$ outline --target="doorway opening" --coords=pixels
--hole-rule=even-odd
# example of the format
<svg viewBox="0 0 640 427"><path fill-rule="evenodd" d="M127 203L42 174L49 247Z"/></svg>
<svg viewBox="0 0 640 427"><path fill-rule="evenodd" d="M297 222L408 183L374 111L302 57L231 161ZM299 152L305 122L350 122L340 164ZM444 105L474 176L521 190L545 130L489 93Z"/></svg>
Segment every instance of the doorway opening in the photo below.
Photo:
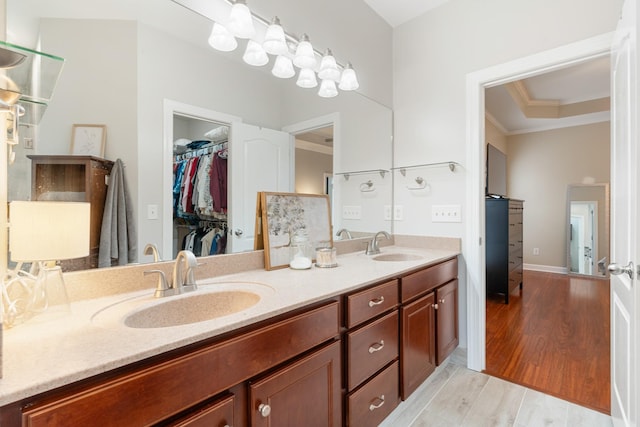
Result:
<svg viewBox="0 0 640 427"><path fill-rule="evenodd" d="M467 141L468 164L467 185L467 204L469 211L469 218L479 219L468 223L467 238L464 244L464 253L467 263L467 305L468 357L467 365L470 369L481 371L485 369L486 361L486 301L484 229L485 219L484 201L485 197L484 181L485 171L485 130L484 119L485 115L484 96L485 88L491 87L580 63L600 56L609 54L613 35L611 33L585 40L472 73L467 76L467 105L469 130Z"/></svg>

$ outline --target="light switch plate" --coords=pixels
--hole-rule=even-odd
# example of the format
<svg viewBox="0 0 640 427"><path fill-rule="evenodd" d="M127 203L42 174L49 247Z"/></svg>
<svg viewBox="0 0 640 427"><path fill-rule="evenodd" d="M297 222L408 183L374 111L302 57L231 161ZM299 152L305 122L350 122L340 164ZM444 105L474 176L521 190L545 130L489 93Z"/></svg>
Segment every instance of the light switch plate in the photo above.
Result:
<svg viewBox="0 0 640 427"><path fill-rule="evenodd" d="M462 222L461 213L461 205L432 205L432 222Z"/></svg>
<svg viewBox="0 0 640 427"><path fill-rule="evenodd" d="M356 220L361 219L362 214L361 211L361 206L345 206L347 205L343 206L342 218L345 219L352 219Z"/></svg>

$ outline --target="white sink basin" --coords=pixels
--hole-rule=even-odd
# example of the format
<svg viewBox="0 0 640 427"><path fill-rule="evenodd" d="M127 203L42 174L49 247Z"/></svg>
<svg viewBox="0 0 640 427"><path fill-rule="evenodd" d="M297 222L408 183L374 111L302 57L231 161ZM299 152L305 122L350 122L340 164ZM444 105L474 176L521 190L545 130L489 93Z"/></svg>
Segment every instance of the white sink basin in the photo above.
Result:
<svg viewBox="0 0 640 427"><path fill-rule="evenodd" d="M269 286L257 283L237 282L239 283L227 282L202 285L195 291L173 296L154 298L152 290L140 296L125 299L100 310L92 316L91 322L99 326L112 327L126 327L138 329L173 327L197 323L244 312L258 304L264 296L271 295L275 291Z"/></svg>
<svg viewBox="0 0 640 427"><path fill-rule="evenodd" d="M372 259L376 261L401 262L402 261L414 261L419 260L424 258L421 255L405 253L384 253L386 254L381 254L373 257Z"/></svg>

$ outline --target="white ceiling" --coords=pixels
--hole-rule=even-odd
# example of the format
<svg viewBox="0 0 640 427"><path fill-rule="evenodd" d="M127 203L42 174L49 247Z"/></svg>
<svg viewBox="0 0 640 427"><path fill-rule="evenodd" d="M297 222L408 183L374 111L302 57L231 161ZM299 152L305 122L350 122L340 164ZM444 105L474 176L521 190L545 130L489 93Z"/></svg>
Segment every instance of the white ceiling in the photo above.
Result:
<svg viewBox="0 0 640 427"><path fill-rule="evenodd" d="M610 63L608 55L580 64L521 80L533 100L556 100L562 105L610 97ZM561 118L527 118L506 89L506 84L486 89L485 94L485 106L487 117L507 135L518 134L574 126L610 120L610 111L597 112Z"/></svg>
<svg viewBox="0 0 640 427"><path fill-rule="evenodd" d="M372 9L393 27L400 25L444 3L449 0L364 0Z"/></svg>

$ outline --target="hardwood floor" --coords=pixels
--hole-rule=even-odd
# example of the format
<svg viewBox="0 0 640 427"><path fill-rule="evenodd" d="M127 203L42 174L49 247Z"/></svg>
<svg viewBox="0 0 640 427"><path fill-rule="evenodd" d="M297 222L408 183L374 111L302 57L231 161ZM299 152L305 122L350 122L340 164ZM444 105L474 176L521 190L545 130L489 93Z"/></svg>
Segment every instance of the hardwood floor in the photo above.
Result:
<svg viewBox="0 0 640 427"><path fill-rule="evenodd" d="M523 291L515 290L510 296L510 304L506 305L503 297L488 297L486 316L486 373L578 404L610 415L610 349L609 280L572 277L566 275L531 271L524 271Z"/></svg>

